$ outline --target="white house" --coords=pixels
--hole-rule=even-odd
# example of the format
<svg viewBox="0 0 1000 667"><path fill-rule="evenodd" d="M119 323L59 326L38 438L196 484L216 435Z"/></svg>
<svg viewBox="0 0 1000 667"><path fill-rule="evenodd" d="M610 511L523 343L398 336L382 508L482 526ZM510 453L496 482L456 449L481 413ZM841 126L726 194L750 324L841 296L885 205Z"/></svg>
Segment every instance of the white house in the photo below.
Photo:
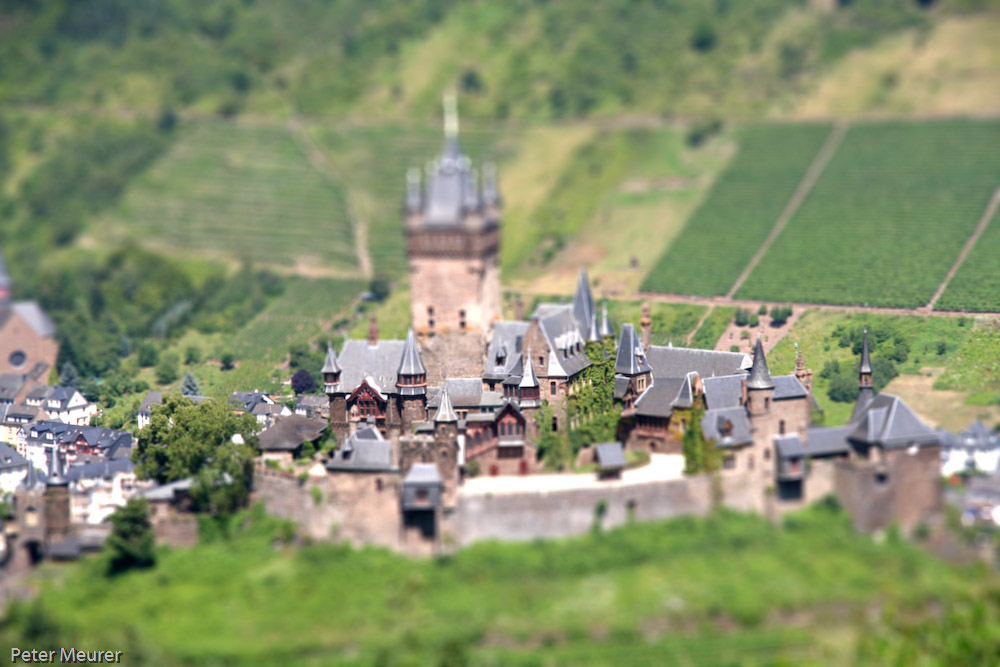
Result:
<svg viewBox="0 0 1000 667"><path fill-rule="evenodd" d="M28 460L8 445L0 444L0 498L13 493L27 475L28 471Z"/></svg>
<svg viewBox="0 0 1000 667"><path fill-rule="evenodd" d="M72 387L58 386L52 387L39 385L32 389L25 397L25 405L43 408L50 419L69 424L81 426L89 425L91 418L98 413L97 405L88 401L78 390Z"/></svg>
<svg viewBox="0 0 1000 667"><path fill-rule="evenodd" d="M975 471L990 474L996 473L1000 464L1000 437L988 427L980 421L976 421L958 436L942 432L942 476L949 476L966 471Z"/></svg>

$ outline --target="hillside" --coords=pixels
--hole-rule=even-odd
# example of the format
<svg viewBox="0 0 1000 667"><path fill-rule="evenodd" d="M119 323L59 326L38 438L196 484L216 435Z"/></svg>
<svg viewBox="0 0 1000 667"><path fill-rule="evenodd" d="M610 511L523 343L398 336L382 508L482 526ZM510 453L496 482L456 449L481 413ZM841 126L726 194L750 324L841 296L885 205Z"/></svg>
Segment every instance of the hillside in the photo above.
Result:
<svg viewBox="0 0 1000 667"><path fill-rule="evenodd" d="M200 546L161 553L154 569L107 579L100 558L72 566L60 577L50 576L38 600L13 604L0 627L0 638L11 646L58 647L87 643L124 649L129 664L432 664L593 665L669 663L700 665L741 664L906 664L917 653L926 664L994 665L996 659L997 581L989 572L947 565L892 532L881 542L853 534L847 515L823 503L774 526L762 518L728 513L627 526L574 539L528 544L482 543L445 558L414 561L385 551L326 544L294 546L293 531L256 511L234 518L226 531L207 531Z"/></svg>

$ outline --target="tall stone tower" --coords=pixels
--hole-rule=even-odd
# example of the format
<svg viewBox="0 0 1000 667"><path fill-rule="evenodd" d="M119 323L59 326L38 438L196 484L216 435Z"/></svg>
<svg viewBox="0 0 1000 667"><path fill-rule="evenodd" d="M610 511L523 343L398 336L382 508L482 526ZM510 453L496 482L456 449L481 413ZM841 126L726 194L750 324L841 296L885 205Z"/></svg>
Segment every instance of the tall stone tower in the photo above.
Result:
<svg viewBox="0 0 1000 667"><path fill-rule="evenodd" d="M442 155L428 166L425 182L421 182L420 170L412 169L408 172L405 208L407 244L411 285L411 317L417 335L471 331L485 333L500 316L499 248L501 199L497 186L495 166L489 164L483 165L482 184L469 158L462 154L458 140L458 116L454 95L448 95L444 100L445 140Z"/></svg>

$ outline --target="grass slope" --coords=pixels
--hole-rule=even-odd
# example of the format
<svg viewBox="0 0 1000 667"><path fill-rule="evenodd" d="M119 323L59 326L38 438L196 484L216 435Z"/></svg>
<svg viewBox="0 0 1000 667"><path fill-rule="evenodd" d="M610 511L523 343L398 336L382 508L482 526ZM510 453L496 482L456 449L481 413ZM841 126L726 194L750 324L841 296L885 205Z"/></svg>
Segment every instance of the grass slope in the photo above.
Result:
<svg viewBox="0 0 1000 667"><path fill-rule="evenodd" d="M1000 123L983 121L950 121L946 122L870 123L852 126L824 172L787 227L736 295L740 298L821 303L911 307L926 305L973 230L1000 178L1000 154L994 149L1000 142Z"/></svg>
<svg viewBox="0 0 1000 667"><path fill-rule="evenodd" d="M728 291L774 225L830 131L829 125L753 125L745 129L739 141L739 152L716 182L706 200L688 222L684 230L648 275L642 286L644 290L697 295L722 295Z"/></svg>
<svg viewBox="0 0 1000 667"><path fill-rule="evenodd" d="M357 267L352 226L343 189L315 170L288 130L279 124L244 125L221 121L184 124L182 136L168 154L133 184L119 206L112 213L91 223L90 235L97 240L112 236L132 238L149 245L174 251L232 260L247 258L262 264L275 264L307 271L349 273Z"/></svg>
<svg viewBox="0 0 1000 667"><path fill-rule="evenodd" d="M627 659L645 659L661 648L684 664L719 664L720 655L736 661L805 658L822 662L848 657L866 609L893 601L905 604L918 616L932 600L942 604L985 585L994 576L952 569L915 547L890 537L881 544L853 534L846 515L819 506L788 519L783 530L758 517L722 513L706 519L686 518L627 527L568 540L527 544L482 543L445 559L416 561L379 550L327 545L281 546L289 532L257 510L232 522L231 537L214 539L187 550L161 551L156 569L105 580L98 559L65 568L65 576L50 579L37 603L12 603L0 628L0 636L9 646L70 646L80 642L123 649L132 664L511 664L582 664L620 664ZM793 617L795 629L782 627Z"/></svg>

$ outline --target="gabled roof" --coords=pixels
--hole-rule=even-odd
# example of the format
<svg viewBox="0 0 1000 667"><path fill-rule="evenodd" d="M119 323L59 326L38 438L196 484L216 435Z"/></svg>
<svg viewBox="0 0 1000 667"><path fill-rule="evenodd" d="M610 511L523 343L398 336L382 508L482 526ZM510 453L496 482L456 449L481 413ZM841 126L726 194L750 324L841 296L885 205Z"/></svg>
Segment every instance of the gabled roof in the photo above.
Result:
<svg viewBox="0 0 1000 667"><path fill-rule="evenodd" d="M445 380L441 388L432 390L428 399L428 408L435 408L439 406L446 391L452 406L456 405L462 408L480 407L484 394L489 394L494 392L484 392L481 379L475 378L450 378Z"/></svg>
<svg viewBox="0 0 1000 667"><path fill-rule="evenodd" d="M782 400L808 397L808 393L806 389L798 379L793 375L785 375L772 378L775 386L775 390L773 396L773 400Z"/></svg>
<svg viewBox="0 0 1000 667"><path fill-rule="evenodd" d="M850 433L849 439L856 442L872 445L878 445L888 448L901 447L913 444L931 444L940 442L938 434L925 423L898 397L887 394L879 394L871 402Z"/></svg>
<svg viewBox="0 0 1000 667"><path fill-rule="evenodd" d="M447 390L443 390L441 396L441 401L434 419L435 424L436 423L458 422L457 416L454 410Z"/></svg>
<svg viewBox="0 0 1000 667"><path fill-rule="evenodd" d="M806 451L798 435L799 434L788 434L784 435L779 435L774 437L774 443L776 447L779 458L785 459L800 458L806 456Z"/></svg>
<svg viewBox="0 0 1000 667"><path fill-rule="evenodd" d="M739 353L668 346L660 346L652 345L646 352L649 365L653 368L653 374L658 377L683 377L690 372L697 372L703 381L713 377L730 376L740 374L751 366L751 359L744 353Z"/></svg>
<svg viewBox="0 0 1000 667"><path fill-rule="evenodd" d="M321 419L311 419L298 415L291 415L278 420L274 425L262 431L259 435L259 446L262 451L293 451L308 441L314 441L318 439L326 427L326 422Z"/></svg>
<svg viewBox="0 0 1000 667"><path fill-rule="evenodd" d="M26 468L28 462L26 458L22 456L15 450L6 444L0 443L0 471L11 470L15 470L21 468Z"/></svg>
<svg viewBox="0 0 1000 667"><path fill-rule="evenodd" d="M703 436L706 441L715 441L717 447L730 447L748 445L753 443L750 423L746 411L743 407L732 407L706 410L701 422Z"/></svg>
<svg viewBox="0 0 1000 667"><path fill-rule="evenodd" d="M436 465L428 463L414 463L410 469L403 481L404 485L437 485L442 484L442 479Z"/></svg>
<svg viewBox="0 0 1000 667"><path fill-rule="evenodd" d="M540 329L545 337L550 349L548 368L548 375L556 377L572 377L590 365L590 360L582 346L585 342L586 329L581 330L576 321L570 306L562 305L546 310L546 314L539 316L538 321ZM581 346L577 351L577 344Z"/></svg>
<svg viewBox="0 0 1000 667"><path fill-rule="evenodd" d="M635 403L636 414L646 416L666 418L670 416L684 386L687 382L685 378L654 378L652 385L645 390Z"/></svg>
<svg viewBox="0 0 1000 667"><path fill-rule="evenodd" d="M341 367L338 363L336 353L332 345L328 345L327 351L324 364L320 372L325 374L329 373L337 373L341 371Z"/></svg>
<svg viewBox="0 0 1000 667"><path fill-rule="evenodd" d="M706 405L709 409L730 408L740 406L742 397L742 381L748 377L744 374L702 378Z"/></svg>
<svg viewBox="0 0 1000 667"><path fill-rule="evenodd" d="M2 373L0 376L0 400L13 401L22 388L25 382L25 376L13 373Z"/></svg>
<svg viewBox="0 0 1000 667"><path fill-rule="evenodd" d="M151 414L151 410L154 405L162 404L163 396L163 392L149 391L145 396L138 410L138 414Z"/></svg>
<svg viewBox="0 0 1000 667"><path fill-rule="evenodd" d="M603 470L612 470L624 468L626 465L626 461L622 443L618 442L613 442L609 443L603 443L595 445L595 455L599 467Z"/></svg>
<svg viewBox="0 0 1000 667"><path fill-rule="evenodd" d="M374 347L369 345L367 340L346 340L338 360L342 370L340 392L351 393L367 378L371 378L380 393L394 391L398 380L397 371L399 367L405 343L399 340L379 340Z"/></svg>
<svg viewBox="0 0 1000 667"><path fill-rule="evenodd" d="M512 321L499 321L494 324L492 336L487 351L484 367L483 378L494 380L502 380L513 374L520 374L522 366L520 361L523 339L530 325L530 322Z"/></svg>
<svg viewBox="0 0 1000 667"><path fill-rule="evenodd" d="M441 502L441 492L443 483L436 465L427 463L416 463L411 468L403 481L401 499L401 505L404 510L431 510L439 506Z"/></svg>
<svg viewBox="0 0 1000 667"><path fill-rule="evenodd" d="M127 458L95 461L70 466L66 473L66 477L71 483L87 479L111 479L117 474L127 474L132 473L134 468L131 460Z"/></svg>
<svg viewBox="0 0 1000 667"><path fill-rule="evenodd" d="M359 429L350 436L327 463L327 470L349 472L353 471L364 472L391 472L396 470L393 459L392 442L383 439L376 426L368 425Z"/></svg>
<svg viewBox="0 0 1000 667"><path fill-rule="evenodd" d="M850 448L846 439L853 428L849 425L840 427L808 427L807 434L806 451L810 457L821 457L842 455L848 453Z"/></svg>
<svg viewBox="0 0 1000 667"><path fill-rule="evenodd" d="M422 361L420 350L411 326L404 342L403 350L399 367L397 371L397 375L426 375L426 369Z"/></svg>
<svg viewBox="0 0 1000 667"><path fill-rule="evenodd" d="M761 338L758 334L753 357L753 363L750 370L746 385L748 389L770 389L775 387L768 368Z"/></svg>

